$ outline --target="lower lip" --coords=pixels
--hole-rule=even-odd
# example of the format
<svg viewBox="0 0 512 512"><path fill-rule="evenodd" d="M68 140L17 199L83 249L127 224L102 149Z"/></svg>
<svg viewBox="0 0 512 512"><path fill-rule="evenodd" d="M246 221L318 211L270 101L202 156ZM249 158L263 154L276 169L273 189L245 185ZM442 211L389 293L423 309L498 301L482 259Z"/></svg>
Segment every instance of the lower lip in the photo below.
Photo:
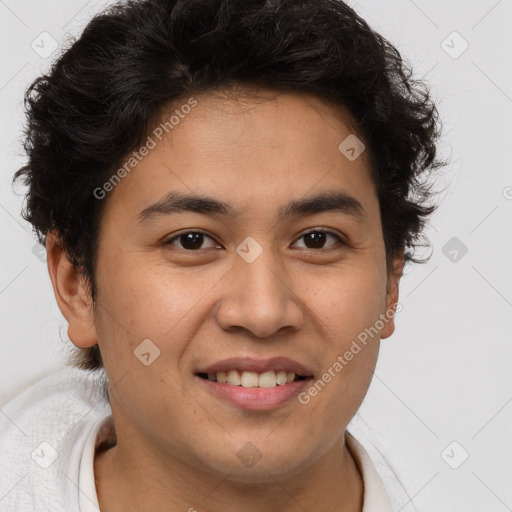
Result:
<svg viewBox="0 0 512 512"><path fill-rule="evenodd" d="M271 388L247 388L209 380L196 376L206 387L208 391L230 402L240 408L248 410L271 410L279 407L298 395L309 383L312 378L308 378L282 385L277 385Z"/></svg>

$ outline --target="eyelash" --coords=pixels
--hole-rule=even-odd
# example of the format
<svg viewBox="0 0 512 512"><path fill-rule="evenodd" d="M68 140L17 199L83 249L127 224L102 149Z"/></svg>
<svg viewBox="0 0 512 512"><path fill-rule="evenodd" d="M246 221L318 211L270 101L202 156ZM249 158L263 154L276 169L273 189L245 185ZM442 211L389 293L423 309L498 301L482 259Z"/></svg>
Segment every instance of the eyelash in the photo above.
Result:
<svg viewBox="0 0 512 512"><path fill-rule="evenodd" d="M309 234L314 233L321 233L334 236L338 241L338 243L342 245L346 245L340 236L336 233L332 231L318 228L312 228L307 231L301 234L296 240L297 241ZM200 234L212 240L216 243L213 237L202 231L198 230L188 230L180 233L163 242L165 246L169 245L173 245L172 242L187 234ZM303 248L299 248L302 250L311 250L317 252L333 249L331 245L330 247L317 249ZM182 249L178 247L179 249L186 252L193 253L200 252L201 249L196 250L186 249Z"/></svg>

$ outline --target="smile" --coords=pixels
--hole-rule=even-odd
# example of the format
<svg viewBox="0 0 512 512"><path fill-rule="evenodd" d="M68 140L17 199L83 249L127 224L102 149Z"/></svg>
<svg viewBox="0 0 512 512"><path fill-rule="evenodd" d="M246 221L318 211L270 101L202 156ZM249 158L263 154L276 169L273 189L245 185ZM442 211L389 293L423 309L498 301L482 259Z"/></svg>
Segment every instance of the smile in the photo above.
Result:
<svg viewBox="0 0 512 512"><path fill-rule="evenodd" d="M235 357L219 361L211 365L200 367L195 373L196 379L209 396L239 409L264 411L275 409L294 402L294 398L302 391L314 377L312 370L305 365L285 357L276 357L264 360L248 357L239 358Z"/></svg>
<svg viewBox="0 0 512 512"><path fill-rule="evenodd" d="M293 372L288 372L284 370L274 371L273 370L260 373L249 371L231 370L227 372L205 373L198 374L199 377L215 382L248 388L271 388L288 384L296 381L305 379L304 376L298 375Z"/></svg>

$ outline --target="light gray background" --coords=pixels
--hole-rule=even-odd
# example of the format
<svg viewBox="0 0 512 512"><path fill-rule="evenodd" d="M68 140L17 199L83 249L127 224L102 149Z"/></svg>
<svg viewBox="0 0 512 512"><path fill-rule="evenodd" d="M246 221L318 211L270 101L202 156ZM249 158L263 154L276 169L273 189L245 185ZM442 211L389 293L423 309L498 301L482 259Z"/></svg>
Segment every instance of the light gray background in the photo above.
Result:
<svg viewBox="0 0 512 512"><path fill-rule="evenodd" d="M512 89L512 0L453 1L367 0L349 3L411 60L417 77L429 80L444 123L443 154L451 160L440 183L442 204L427 232L434 249L429 264L408 267L401 284L402 311L397 318L397 329L392 338L383 341L379 363L367 397L353 423L353 432L368 428L408 488L419 511L512 511L512 356L510 320L512 316L512 171L511 167ZM2 150L0 196L1 263L0 272L0 405L38 379L64 366L68 342L65 324L54 300L45 264L33 251L35 242L30 229L19 215L22 199L12 193L11 174L24 163L20 137L23 122L22 99L24 89L50 62L31 49L32 42L49 49L47 32L60 44L79 33L87 19L108 1L0 0L0 146ZM454 236L469 249L465 256L459 249L455 263L453 247L446 245ZM466 451L470 457L457 469L450 468L459 464ZM466 40L470 47L459 57Z"/></svg>

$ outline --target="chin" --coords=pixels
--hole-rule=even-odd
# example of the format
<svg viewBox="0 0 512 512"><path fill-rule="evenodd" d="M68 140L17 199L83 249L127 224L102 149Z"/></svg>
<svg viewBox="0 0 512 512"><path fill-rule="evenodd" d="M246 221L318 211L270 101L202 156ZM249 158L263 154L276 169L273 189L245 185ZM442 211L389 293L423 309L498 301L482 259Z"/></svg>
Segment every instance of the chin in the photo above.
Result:
<svg viewBox="0 0 512 512"><path fill-rule="evenodd" d="M294 447L290 447L284 453L282 445L271 447L267 445L266 449L260 450L251 443L247 443L241 449L233 450L231 454L226 451L222 452L217 458L202 462L216 473L220 473L230 481L247 484L275 484L276 480L283 480L298 475L314 462L314 458L301 453Z"/></svg>

